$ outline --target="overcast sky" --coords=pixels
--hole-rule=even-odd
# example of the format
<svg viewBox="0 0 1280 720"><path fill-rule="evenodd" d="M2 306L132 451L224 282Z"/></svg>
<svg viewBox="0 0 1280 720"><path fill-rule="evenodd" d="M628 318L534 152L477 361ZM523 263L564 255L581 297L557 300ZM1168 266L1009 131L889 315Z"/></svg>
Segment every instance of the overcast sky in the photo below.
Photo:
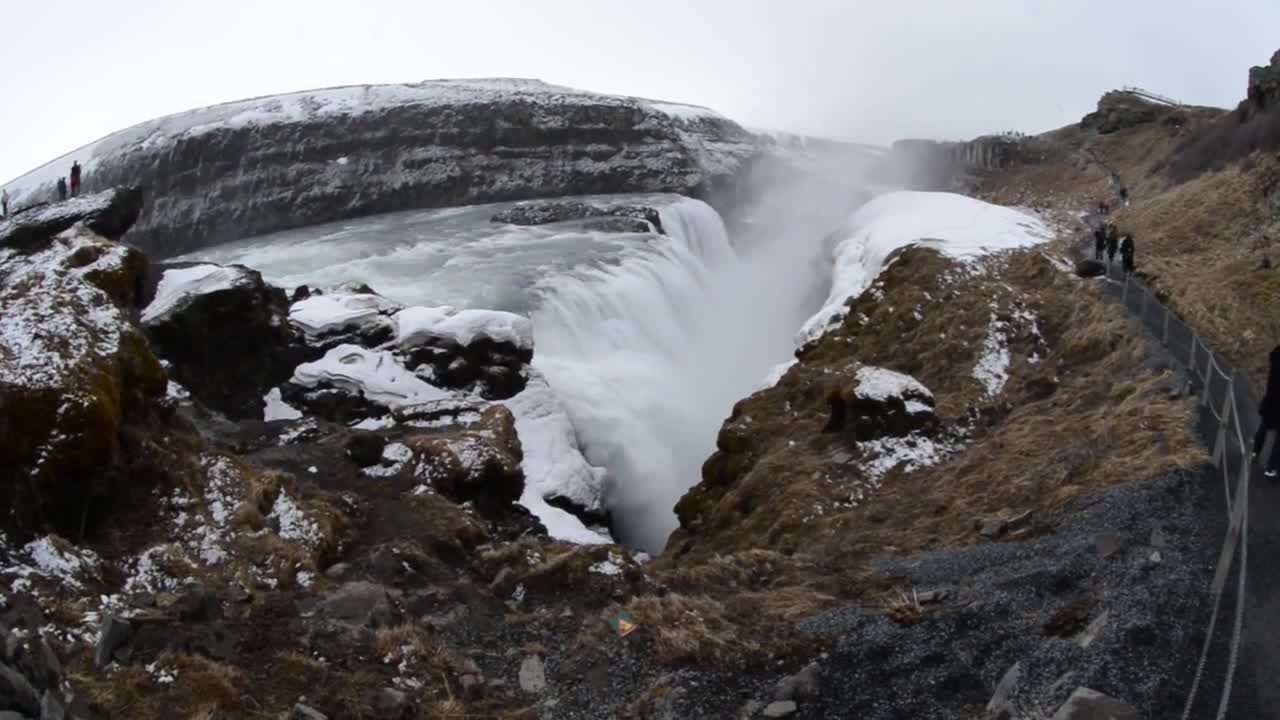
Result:
<svg viewBox="0 0 1280 720"><path fill-rule="evenodd" d="M1106 89L1135 84L1188 102L1228 106L1243 98L1248 66L1265 62L1280 45L1280 3L1275 0L506 0L55 0L47 2L6 2L0 19L0 182L108 133L156 116L238 98L333 85L413 81L430 78L497 76L533 77L585 89L708 105L748 125L884 143L903 136L961 138L1006 129L1041 131L1078 120Z"/></svg>

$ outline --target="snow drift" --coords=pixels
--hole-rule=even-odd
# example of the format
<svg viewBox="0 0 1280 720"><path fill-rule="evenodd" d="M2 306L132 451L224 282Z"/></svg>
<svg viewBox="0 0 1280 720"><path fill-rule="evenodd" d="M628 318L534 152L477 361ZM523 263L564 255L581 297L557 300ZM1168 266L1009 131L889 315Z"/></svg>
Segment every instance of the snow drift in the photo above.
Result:
<svg viewBox="0 0 1280 720"><path fill-rule="evenodd" d="M833 248L830 260L832 277L831 290L821 309L805 322L797 336L797 343L802 344L819 337L845 316L847 300L863 292L875 279L883 268L886 260L895 250L911 245L926 245L957 259L975 259L986 254L1039 244L1052 239L1054 233L1044 222L1023 212L952 193L901 191L882 194L852 213Z"/></svg>

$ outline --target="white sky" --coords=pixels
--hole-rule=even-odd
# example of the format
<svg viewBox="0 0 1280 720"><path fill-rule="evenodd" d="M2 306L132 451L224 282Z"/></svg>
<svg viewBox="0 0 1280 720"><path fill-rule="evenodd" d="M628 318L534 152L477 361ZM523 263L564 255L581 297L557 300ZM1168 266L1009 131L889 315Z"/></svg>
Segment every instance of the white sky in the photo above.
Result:
<svg viewBox="0 0 1280 720"><path fill-rule="evenodd" d="M908 136L959 138L1006 129L1041 131L1076 121L1093 107L1103 90L1133 84L1198 104L1230 106L1243 98L1248 66L1264 63L1280 45L1280 2L1273 0L605 0L52 0L36 2L3 1L0 14L0 180L7 180L103 135L159 115L244 97L343 84L409 82L428 78L498 76L530 77L586 89L708 105L746 124L881 143Z"/></svg>

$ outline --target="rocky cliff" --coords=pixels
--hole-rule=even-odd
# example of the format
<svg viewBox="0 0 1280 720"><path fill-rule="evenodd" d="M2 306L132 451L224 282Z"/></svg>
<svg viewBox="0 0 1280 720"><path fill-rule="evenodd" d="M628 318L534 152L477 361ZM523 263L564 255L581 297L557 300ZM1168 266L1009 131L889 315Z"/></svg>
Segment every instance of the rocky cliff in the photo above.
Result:
<svg viewBox="0 0 1280 720"><path fill-rule="evenodd" d="M705 108L590 93L526 80L457 80L402 85L352 86L240 101L159 118L110 135L7 184L17 207L51 199L57 176L66 175L73 160L82 162L87 192L121 184L142 186L150 201L129 239L157 259L228 241L316 223L383 212L576 194L665 191L704 196L726 184L756 149L756 137L729 120Z"/></svg>

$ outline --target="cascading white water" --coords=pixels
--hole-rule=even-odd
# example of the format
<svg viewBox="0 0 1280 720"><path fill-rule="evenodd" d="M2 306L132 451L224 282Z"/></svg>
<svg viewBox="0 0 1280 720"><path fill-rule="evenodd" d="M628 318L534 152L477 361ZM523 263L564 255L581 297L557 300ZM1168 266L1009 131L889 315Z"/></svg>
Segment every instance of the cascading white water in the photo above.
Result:
<svg viewBox="0 0 1280 720"><path fill-rule="evenodd" d="M619 536L630 545L657 553L676 524L672 506L700 477L701 465L714 449L716 434L735 402L755 390L772 367L793 353L793 334L815 308L815 280L811 265L822 244L816 233L802 242L756 243L750 252L735 252L719 215L702 201L686 200L661 210L663 226L671 237L650 252L586 274L553 276L539 287L541 299L532 315L537 346L535 362L565 402L590 462L609 469L608 497Z"/></svg>

